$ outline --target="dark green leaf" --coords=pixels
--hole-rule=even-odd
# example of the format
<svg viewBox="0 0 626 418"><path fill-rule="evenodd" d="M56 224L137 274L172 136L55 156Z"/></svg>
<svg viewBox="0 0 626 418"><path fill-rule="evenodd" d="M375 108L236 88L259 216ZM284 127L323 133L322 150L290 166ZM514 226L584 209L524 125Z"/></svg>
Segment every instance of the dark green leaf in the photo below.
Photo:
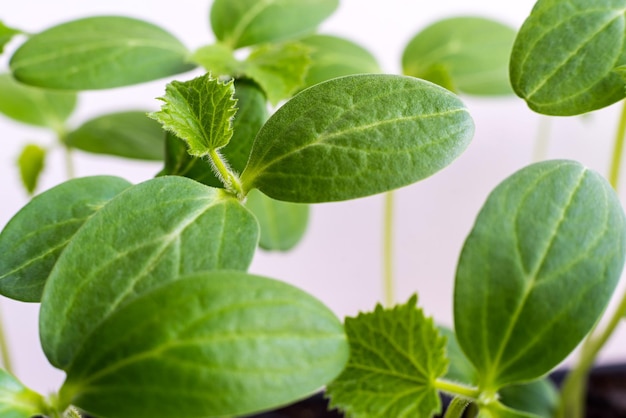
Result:
<svg viewBox="0 0 626 418"><path fill-rule="evenodd" d="M23 33L20 30L6 26L1 20L0 22L0 54L4 53L4 48L8 42L10 42L13 37L18 34Z"/></svg>
<svg viewBox="0 0 626 418"><path fill-rule="evenodd" d="M516 32L513 28L489 19L478 17L456 17L442 20L430 25L415 36L408 44L403 54L402 61L403 70L405 74L429 80L457 92L478 95L503 95L512 93L508 73L509 59Z"/></svg>
<svg viewBox="0 0 626 418"><path fill-rule="evenodd" d="M232 120L236 112L233 81L221 82L208 73L189 81L183 82L173 81L166 86L166 95L158 99L164 102L160 111L154 112L148 115L162 123L165 129L174 133L187 142L189 154L200 157L208 155L212 151L223 147L227 145L233 134Z"/></svg>
<svg viewBox="0 0 626 418"><path fill-rule="evenodd" d="M140 83L165 77L187 71L194 67L187 62L188 51L176 38L161 28L143 21L125 17L106 16L81 19L59 25L33 36L16 51L11 60L10 66L16 78L25 83L43 87L74 90L104 89Z"/></svg>
<svg viewBox="0 0 626 418"><path fill-rule="evenodd" d="M254 214L259 222L261 234L259 244L261 248L268 250L287 251L291 249L297 245L303 237L307 227L309 215L309 206L305 204L299 204L274 200L266 196L257 190L252 190L247 196L246 205L250 211Z"/></svg>
<svg viewBox="0 0 626 418"><path fill-rule="evenodd" d="M40 321L40 334L45 353L52 364L60 368L66 368L89 333L117 309L140 295L165 282L176 280L180 275L216 269L247 270L258 242L258 225L253 216L237 201L221 190L210 188L183 177L160 177L133 187L113 199L99 211L80 229L62 254L50 276L42 298Z"/></svg>
<svg viewBox="0 0 626 418"><path fill-rule="evenodd" d="M511 176L494 190L483 207L464 246L457 270L454 307L456 332L461 348L479 371L481 388L495 390L507 385L534 379L548 372L569 354L595 324L608 303L622 270L626 245L626 231L624 215L619 201L611 187L600 175L574 162L564 161L551 161L530 166Z"/></svg>
<svg viewBox="0 0 626 418"><path fill-rule="evenodd" d="M335 79L318 84L301 92L279 109L262 128L255 141L248 164L241 177L245 189L258 188L272 198L300 203L344 200L378 193L410 184L433 174L447 165L465 149L472 137L474 128L472 119L460 100L447 90L415 78L390 75L355 75Z"/></svg>
<svg viewBox="0 0 626 418"><path fill-rule="evenodd" d="M447 361L445 354L445 338L441 336L430 318L426 318L421 310L416 307L418 297L414 296L405 304L386 310L379 305L373 313L360 314L355 318L347 318L345 322L346 332L350 346L350 358L345 369L337 379L329 385L327 391L331 399L331 406L338 407L354 418L398 417L403 416L428 417L440 411L441 405L434 381L446 373Z"/></svg>
<svg viewBox="0 0 626 418"><path fill-rule="evenodd" d="M298 41L311 49L311 65L307 73L303 87L309 87L323 81L342 76L363 73L377 73L381 72L380 68L374 56L368 51L359 45L345 39L333 36L315 34Z"/></svg>
<svg viewBox="0 0 626 418"><path fill-rule="evenodd" d="M36 189L40 174L43 170L46 156L46 150L35 144L27 144L23 149L18 159L18 164L20 172L20 176L23 184L27 192L32 195Z"/></svg>
<svg viewBox="0 0 626 418"><path fill-rule="evenodd" d="M0 415L4 418L30 418L35 415L40 414L45 412L44 408L45 402L42 396L26 387L14 377L4 370L0 369Z"/></svg>
<svg viewBox="0 0 626 418"><path fill-rule="evenodd" d="M237 100L238 109L233 121L233 135L229 143L220 151L235 172L241 173L246 165L255 136L268 117L265 95L254 83L246 80L234 80L235 92L234 96ZM223 187L222 183L215 175L211 163L207 160L189 155L185 142L169 132L166 139L166 149L165 166L161 173L163 175L178 175L187 177L213 187Z"/></svg>
<svg viewBox="0 0 626 418"><path fill-rule="evenodd" d="M64 123L74 110L77 99L76 94L67 92L56 92L24 85L15 81L10 74L1 74L0 79L0 112L13 119L31 125L47 127L59 131L63 131Z"/></svg>
<svg viewBox="0 0 626 418"><path fill-rule="evenodd" d="M132 185L119 177L97 176L70 180L35 197L10 220L0 234L0 294L21 301L36 302L40 300L44 285L61 252L83 224L108 201Z"/></svg>
<svg viewBox="0 0 626 418"><path fill-rule="evenodd" d="M499 393L501 402L510 408L535 414L542 418L554 418L559 401L558 391L553 383L547 378L543 378L529 383L510 386L502 389Z"/></svg>
<svg viewBox="0 0 626 418"><path fill-rule="evenodd" d="M338 6L339 0L214 0L210 14L211 25L217 38L234 49L251 45L294 39L313 32L320 23L333 13Z"/></svg>
<svg viewBox="0 0 626 418"><path fill-rule="evenodd" d="M68 370L68 377L61 392L62 396L78 406L98 416L114 416L120 418L161 418L237 416L285 404L307 396L320 388L340 372L347 361L348 348L341 323L328 308L304 292L281 282L243 273L215 272L188 276L162 286L136 299L113 314L87 338Z"/></svg>
<svg viewBox="0 0 626 418"><path fill-rule="evenodd" d="M164 160L164 143L165 135L159 123L147 117L145 111L129 111L104 115L91 120L68 134L65 140L69 146L93 153L113 155L122 157L146 160Z"/></svg>
<svg viewBox="0 0 626 418"><path fill-rule="evenodd" d="M571 115L580 114L605 107L625 97L624 80L612 69L626 64L626 47L625 43L626 7L622 0L539 0L517 35L511 58L510 75L515 92L526 101L531 108L540 113L552 115Z"/></svg>

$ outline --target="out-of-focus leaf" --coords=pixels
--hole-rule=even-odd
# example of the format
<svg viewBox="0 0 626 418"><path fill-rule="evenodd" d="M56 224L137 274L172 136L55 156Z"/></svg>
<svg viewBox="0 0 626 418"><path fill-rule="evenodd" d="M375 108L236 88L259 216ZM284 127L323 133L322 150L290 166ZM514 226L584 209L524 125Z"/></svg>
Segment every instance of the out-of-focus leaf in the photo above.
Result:
<svg viewBox="0 0 626 418"><path fill-rule="evenodd" d="M23 148L18 160L18 165L22 182L27 192L32 195L36 188L40 175L43 170L45 162L46 153L45 149L35 144L28 144Z"/></svg>

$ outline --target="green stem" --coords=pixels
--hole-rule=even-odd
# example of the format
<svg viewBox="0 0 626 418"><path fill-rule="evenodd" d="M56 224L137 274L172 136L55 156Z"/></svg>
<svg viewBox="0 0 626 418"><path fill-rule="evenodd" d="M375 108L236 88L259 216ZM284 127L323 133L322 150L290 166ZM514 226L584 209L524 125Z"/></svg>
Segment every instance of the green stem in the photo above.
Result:
<svg viewBox="0 0 626 418"><path fill-rule="evenodd" d="M0 315L0 348L3 368L10 374L14 375L11 357L8 346L6 335L4 328L4 322L3 317L4 316Z"/></svg>
<svg viewBox="0 0 626 418"><path fill-rule="evenodd" d="M75 178L75 169L73 157L71 148L67 146L64 146L65 154L65 162L66 176L68 180L71 179Z"/></svg>
<svg viewBox="0 0 626 418"><path fill-rule="evenodd" d="M243 199L245 195L242 184L239 178L232 170L217 150L213 149L209 153L210 160L217 174L227 190L236 196L240 199Z"/></svg>
<svg viewBox="0 0 626 418"><path fill-rule="evenodd" d="M544 116L540 116L539 120L539 124L537 129L537 133L532 159L535 162L543 161L547 158L551 127L552 123L552 119Z"/></svg>
<svg viewBox="0 0 626 418"><path fill-rule="evenodd" d="M477 400L481 394L481 392L478 388L461 384L443 379L437 379L435 382L435 388L442 392L452 395L456 397L457 396L472 400Z"/></svg>
<svg viewBox="0 0 626 418"><path fill-rule="evenodd" d="M470 403L468 399L456 397L450 403L443 418L462 418L465 410Z"/></svg>
<svg viewBox="0 0 626 418"><path fill-rule="evenodd" d="M385 306L390 307L395 303L395 288L393 262L393 241L394 197L394 192L389 190L385 195L384 217L383 234L383 270L384 296Z"/></svg>
<svg viewBox="0 0 626 418"><path fill-rule="evenodd" d="M618 187L624 144L624 139L626 135L626 100L622 105L622 110L616 135L615 140L611 166L609 176L609 182L617 192Z"/></svg>

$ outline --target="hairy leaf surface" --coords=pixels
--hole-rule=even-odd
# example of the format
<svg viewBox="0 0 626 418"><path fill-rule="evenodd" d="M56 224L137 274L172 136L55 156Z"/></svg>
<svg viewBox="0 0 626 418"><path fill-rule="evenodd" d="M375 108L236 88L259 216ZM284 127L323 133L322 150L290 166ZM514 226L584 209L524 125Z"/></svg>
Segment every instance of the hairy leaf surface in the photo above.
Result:
<svg viewBox="0 0 626 418"><path fill-rule="evenodd" d="M450 163L465 149L472 137L474 128L473 122L462 102L455 95L440 87L412 77L388 75L356 75L338 78L316 85L301 92L281 107L261 129L254 143L249 162L241 177L245 189L258 188L267 195L278 200L307 203L343 200L370 195L407 185L432 175Z"/></svg>
<svg viewBox="0 0 626 418"><path fill-rule="evenodd" d="M85 222L112 198L132 185L125 180L117 177L95 176L70 180L50 189L35 197L10 220L0 234L0 293L5 296L26 302L39 302L46 281L60 254Z"/></svg>
<svg viewBox="0 0 626 418"><path fill-rule="evenodd" d="M42 408L44 404L44 400L42 396L26 387L14 377L5 370L0 369L0 415L4 418L31 418L32 416L41 414L45 412Z"/></svg>
<svg viewBox="0 0 626 418"><path fill-rule="evenodd" d="M338 378L328 386L327 391L333 407L338 407L354 418L368 418L410 416L428 417L440 411L441 405L435 384L435 380L445 374L448 362L445 353L445 338L441 336L430 318L426 318L421 309L417 308L417 297L413 296L407 304L398 306L392 309L383 309L379 304L373 313L360 314L355 318L347 318L345 322L346 332L350 346L350 357L347 366Z"/></svg>
<svg viewBox="0 0 626 418"><path fill-rule="evenodd" d="M335 315L319 301L292 286L270 279L234 272L213 272L188 276L162 286L134 300L113 314L85 341L68 371L68 377L62 391L73 403L97 416L113 416L121 418L179 418L183 416L238 416L282 405L310 395L336 376L347 362L348 349L342 325Z"/></svg>
<svg viewBox="0 0 626 418"><path fill-rule="evenodd" d="M550 161L530 166L518 172L499 185L491 194L483 207L463 248L456 275L454 305L455 325L458 339L463 350L478 370L482 388L496 390L503 386L534 379L548 372L569 354L596 322L608 303L622 270L626 245L626 231L624 215L618 199L609 184L598 174L572 161Z"/></svg>
<svg viewBox="0 0 626 418"><path fill-rule="evenodd" d="M625 97L624 81L613 69L626 64L625 32L626 28L626 4L621 0L539 0L519 32L511 55L510 76L514 90L534 110L540 113L552 115L576 115L605 107Z"/></svg>
<svg viewBox="0 0 626 418"><path fill-rule="evenodd" d="M176 38L161 28L150 23L131 18L114 16L102 16L85 18L65 23L51 28L31 37L16 51L11 60L10 67L15 77L22 82L36 86L72 90L104 89L135 84L165 77L187 71L194 67L187 62L188 51Z"/></svg>
<svg viewBox="0 0 626 418"><path fill-rule="evenodd" d="M233 49L258 44L295 39L313 32L320 23L333 13L338 6L339 0L214 0L210 14L211 25L218 40L228 45Z"/></svg>
<svg viewBox="0 0 626 418"><path fill-rule="evenodd" d="M496 21L479 17L455 17L438 21L419 32L408 44L403 54L402 60L403 72L408 75L425 79L438 84L452 91L476 95L504 95L512 93L508 73L509 58L516 34L515 29Z"/></svg>
<svg viewBox="0 0 626 418"><path fill-rule="evenodd" d="M66 138L66 143L72 147L93 153L111 155L144 160L164 160L164 144L165 134L159 123L147 117L145 111L128 111L108 114L89 120L75 130L69 133Z"/></svg>
<svg viewBox="0 0 626 418"><path fill-rule="evenodd" d="M252 214L237 201L220 190L210 188L183 177L160 177L132 187L112 200L92 217L78 232L62 254L50 276L43 296L40 317L40 334L45 353L52 364L63 369L70 364L76 352L92 331L118 308L160 284L175 280L182 275L202 271L221 269L247 270L258 242L258 225Z"/></svg>
<svg viewBox="0 0 626 418"><path fill-rule="evenodd" d="M35 144L27 144L22 150L18 158L18 164L22 183L29 195L33 194L37 186L40 175L43 170L45 161L46 151L45 149Z"/></svg>

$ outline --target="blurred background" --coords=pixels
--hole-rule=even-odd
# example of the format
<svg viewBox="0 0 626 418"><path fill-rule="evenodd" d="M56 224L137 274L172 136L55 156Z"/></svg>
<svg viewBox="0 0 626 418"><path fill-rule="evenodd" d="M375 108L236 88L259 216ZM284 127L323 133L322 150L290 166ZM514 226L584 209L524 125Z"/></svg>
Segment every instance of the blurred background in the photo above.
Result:
<svg viewBox="0 0 626 418"><path fill-rule="evenodd" d="M396 191L394 254L397 302L404 302L416 291L424 311L444 325L452 325L452 291L456 264L460 249L478 211L492 188L513 172L539 158L564 158L577 160L603 174L607 173L618 114L616 106L582 117L548 119L531 112L522 100L515 97L495 98L462 97L476 122L476 134L468 150L450 166L431 178ZM383 196L375 196L349 202L317 205L313 207L309 229L304 239L293 251L283 254L258 252L250 272L283 280L304 289L319 298L341 317L372 309L383 297L381 256L382 250ZM489 17L518 28L531 10L534 0L501 1L497 0L440 0L433 2L406 0L342 0L338 11L321 26L320 32L342 36L362 45L375 55L385 73L400 73L402 51L410 39L428 24L445 17L468 15ZM175 2L156 0L61 1L23 0L0 5L0 20L8 25L34 33L61 22L92 15L124 15L150 21L170 31L191 50L214 41L208 22L210 0L179 0ZM38 306L1 298L0 306L17 375L26 385L44 393L58 389L64 375L48 364L40 349L37 328ZM45 147L52 145L55 139L49 132L21 125L0 115L0 228L30 199L20 184L16 161L24 143L33 142ZM80 94L79 104L69 123L75 127L90 118L110 111L131 110L156 110L167 79L135 86ZM149 179L160 170L162 164L140 162L76 152L76 175L113 174L137 183ZM59 149L49 156L37 191L43 191L65 180L64 157ZM621 329L602 354L601 361L606 363L625 358L624 345L626 333ZM23 40L18 37L10 43L0 61L0 72L7 72L9 56ZM181 81L200 74L200 70L177 76ZM542 130L550 139L537 145Z"/></svg>

